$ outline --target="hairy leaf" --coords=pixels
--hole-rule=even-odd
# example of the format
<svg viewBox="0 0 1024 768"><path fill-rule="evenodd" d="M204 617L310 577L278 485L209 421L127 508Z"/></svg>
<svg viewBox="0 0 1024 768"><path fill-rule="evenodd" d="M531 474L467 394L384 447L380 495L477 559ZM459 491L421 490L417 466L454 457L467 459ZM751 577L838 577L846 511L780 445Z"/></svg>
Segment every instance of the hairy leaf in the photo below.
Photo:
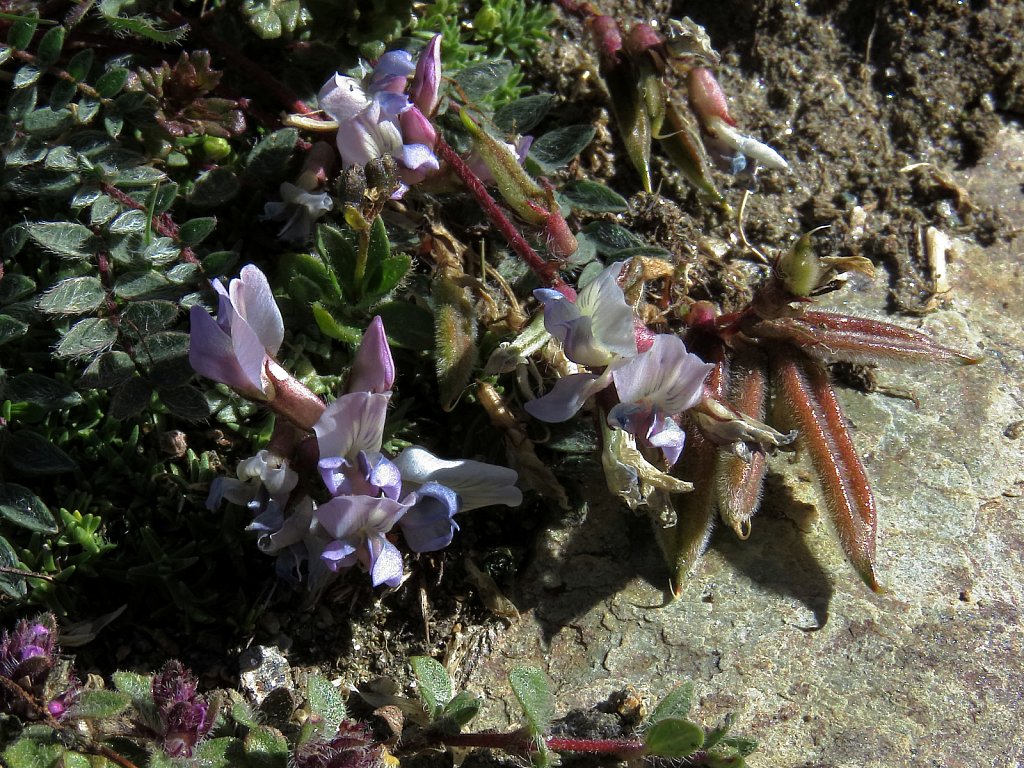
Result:
<svg viewBox="0 0 1024 768"><path fill-rule="evenodd" d="M42 295L37 305L41 311L52 314L79 314L93 311L103 302L106 296L106 292L99 278L89 276L64 279Z"/></svg>
<svg viewBox="0 0 1024 768"><path fill-rule="evenodd" d="M0 484L0 516L13 524L31 531L46 533L56 533L58 529L56 520L44 502L29 489L18 484L12 483Z"/></svg>
<svg viewBox="0 0 1024 768"><path fill-rule="evenodd" d="M410 661L417 683L417 691L431 719L436 720L453 697L452 682L444 666L431 657L421 656L412 656Z"/></svg>
<svg viewBox="0 0 1024 768"><path fill-rule="evenodd" d="M527 728L532 736L539 736L549 726L554 714L554 707L547 677L541 670L530 667L515 667L508 676L513 692L527 719Z"/></svg>

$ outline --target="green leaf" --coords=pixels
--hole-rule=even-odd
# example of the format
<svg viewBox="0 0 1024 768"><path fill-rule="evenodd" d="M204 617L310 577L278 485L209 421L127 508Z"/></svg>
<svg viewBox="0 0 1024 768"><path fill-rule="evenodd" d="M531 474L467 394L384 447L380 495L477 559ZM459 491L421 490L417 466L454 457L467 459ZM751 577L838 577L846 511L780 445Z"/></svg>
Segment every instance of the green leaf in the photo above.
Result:
<svg viewBox="0 0 1024 768"><path fill-rule="evenodd" d="M70 386L47 376L31 372L26 372L15 377L9 382L5 398L17 402L26 402L39 406L46 411L69 408L81 404L83 398Z"/></svg>
<svg viewBox="0 0 1024 768"><path fill-rule="evenodd" d="M246 734L244 742L244 749L247 758L246 765L250 768L288 768L289 746L287 741L280 731L274 728L263 726L255 726Z"/></svg>
<svg viewBox="0 0 1024 768"><path fill-rule="evenodd" d="M155 168L143 165L140 165L119 171L116 175L114 181L117 186L128 188L132 187L149 186L165 181L167 177L163 172Z"/></svg>
<svg viewBox="0 0 1024 768"><path fill-rule="evenodd" d="M657 722L646 732L644 741L647 754L671 759L684 758L691 755L703 745L704 739L704 732L699 726L685 719L676 717L665 717Z"/></svg>
<svg viewBox="0 0 1024 768"><path fill-rule="evenodd" d="M121 316L122 331L126 329L139 338L143 338L157 331L166 330L176 318L179 309L175 302L159 300L133 302L127 306Z"/></svg>
<svg viewBox="0 0 1024 768"><path fill-rule="evenodd" d="M80 82L86 79L92 66L95 51L91 48L85 48L74 55L69 61L66 67L66 71L77 81Z"/></svg>
<svg viewBox="0 0 1024 768"><path fill-rule="evenodd" d="M471 721L480 711L482 704L482 698L468 691L462 691L453 698L444 706L440 719L443 724L452 726L452 730L457 732Z"/></svg>
<svg viewBox="0 0 1024 768"><path fill-rule="evenodd" d="M187 25L171 28L158 26L156 21L144 15L122 16L120 12L122 7L129 4L124 0L102 0L99 9L108 25L116 32L126 32L140 36L161 44L168 44L177 42L185 35L188 29Z"/></svg>
<svg viewBox="0 0 1024 768"><path fill-rule="evenodd" d="M320 718L322 724L320 730L321 735L326 738L333 736L337 731L339 725L346 717L346 710L343 697L339 689L332 684L330 680L320 674L315 673L308 676L306 682L306 696L310 713Z"/></svg>
<svg viewBox="0 0 1024 768"><path fill-rule="evenodd" d="M436 720L443 712L447 704L451 701L453 694L452 682L444 666L432 658L424 656L412 656L409 660L417 681L417 691L431 719Z"/></svg>
<svg viewBox="0 0 1024 768"><path fill-rule="evenodd" d="M179 188L178 184L174 182L167 182L156 187L153 192L152 204L152 209L155 215L158 215L168 211L175 201Z"/></svg>
<svg viewBox="0 0 1024 768"><path fill-rule="evenodd" d="M53 27L46 32L41 39L36 50L36 54L42 67L47 67L54 63L59 57L64 44L65 32L64 27L59 25Z"/></svg>
<svg viewBox="0 0 1024 768"><path fill-rule="evenodd" d="M144 232L148 226L148 221L146 213L140 210L131 209L117 216L110 224L108 229L111 234L119 235Z"/></svg>
<svg viewBox="0 0 1024 768"><path fill-rule="evenodd" d="M736 752L740 757L746 757L752 754L757 750L758 744L756 740L743 737L726 737L721 740L720 744L721 746L730 748Z"/></svg>
<svg viewBox="0 0 1024 768"><path fill-rule="evenodd" d="M0 571L0 592L16 600L24 598L27 593L26 577L13 573ZM0 536L0 567L15 569L20 569L24 567L10 544L4 537Z"/></svg>
<svg viewBox="0 0 1024 768"><path fill-rule="evenodd" d="M229 690L227 693L231 703L230 708L230 716L235 722L248 728L256 728L259 724L259 717L250 704L239 691Z"/></svg>
<svg viewBox="0 0 1024 768"><path fill-rule="evenodd" d="M170 413L182 419L189 421L200 421L207 418L210 414L209 404L201 391L193 386L186 385L174 387L158 389L159 398Z"/></svg>
<svg viewBox="0 0 1024 768"><path fill-rule="evenodd" d="M110 351L102 354L91 362L78 381L79 386L85 388L107 388L112 387L122 382L136 372L135 364L127 353L120 351Z"/></svg>
<svg viewBox="0 0 1024 768"><path fill-rule="evenodd" d="M122 275L114 282L114 292L117 297L129 300L151 297L160 297L176 292L172 283L163 274L153 271L145 272L130 272Z"/></svg>
<svg viewBox="0 0 1024 768"><path fill-rule="evenodd" d="M94 201L90 207L90 224L94 226L105 224L121 213L122 209L120 204L107 195L102 195Z"/></svg>
<svg viewBox="0 0 1024 768"><path fill-rule="evenodd" d="M33 111L26 115L23 121L23 127L27 133L40 138L52 138L63 132L72 125L74 120L72 112L66 108L55 110L48 107L44 107Z"/></svg>
<svg viewBox="0 0 1024 768"><path fill-rule="evenodd" d="M114 321L108 318L86 318L73 325L62 338L56 349L56 356L66 358L81 358L104 350L113 345L117 337L117 327Z"/></svg>
<svg viewBox="0 0 1024 768"><path fill-rule="evenodd" d="M358 344L362 336L362 331L358 328L340 323L336 320L331 311L318 301L310 306L320 332L329 337L353 345Z"/></svg>
<svg viewBox="0 0 1024 768"><path fill-rule="evenodd" d="M5 452L5 460L15 469L26 474L37 475L48 475L65 473L77 469L77 464L68 454L41 435L30 430L21 430L9 434Z"/></svg>
<svg viewBox="0 0 1024 768"><path fill-rule="evenodd" d="M27 324L8 315L4 314L0 314L0 345L18 338L27 334L28 328Z"/></svg>
<svg viewBox="0 0 1024 768"><path fill-rule="evenodd" d="M131 705L131 697L127 694L119 691L103 690L87 690L82 692L68 714L69 717L75 719L79 718L96 719L110 718L119 715Z"/></svg>
<svg viewBox="0 0 1024 768"><path fill-rule="evenodd" d="M19 89L25 88L37 82L44 71L33 64L25 64L18 69L12 81L12 88Z"/></svg>
<svg viewBox="0 0 1024 768"><path fill-rule="evenodd" d="M333 273L336 281L346 296L351 297L356 294L355 273L357 254L354 234L349 230L342 230L328 225L324 224L317 227L316 242L316 251L326 265Z"/></svg>
<svg viewBox="0 0 1024 768"><path fill-rule="evenodd" d="M240 188L240 184L234 173L226 168L215 168L200 176L188 197L189 204L199 207L215 207L223 204L233 199L237 194Z"/></svg>
<svg viewBox="0 0 1024 768"><path fill-rule="evenodd" d="M539 94L519 99L502 107L495 112L493 122L498 129L509 134L521 134L529 131L542 121L550 110L555 98L552 94Z"/></svg>
<svg viewBox="0 0 1024 768"><path fill-rule="evenodd" d="M9 522L31 531L52 534L58 531L57 522L48 508L42 500L26 487L13 483L0 484L0 515Z"/></svg>
<svg viewBox="0 0 1024 768"><path fill-rule="evenodd" d="M119 93L126 83L130 73L128 69L123 67L116 67L107 71L97 79L94 88L102 98L111 99Z"/></svg>
<svg viewBox="0 0 1024 768"><path fill-rule="evenodd" d="M34 292L36 288L36 282L25 275L13 272L6 272L0 280L0 307L19 300ZM9 257L16 254L8 252Z"/></svg>
<svg viewBox="0 0 1024 768"><path fill-rule="evenodd" d="M54 83L50 92L50 108L56 110L64 110L74 99L78 92L75 83L61 79ZM77 111L72 118L78 118Z"/></svg>
<svg viewBox="0 0 1024 768"><path fill-rule="evenodd" d="M625 212L628 208L628 201L605 185L595 182L584 180L578 180L568 184L559 191L569 202L573 208L589 212Z"/></svg>
<svg viewBox="0 0 1024 768"><path fill-rule="evenodd" d="M662 699L647 718L648 723L653 724L665 718L685 718L691 709L694 691L694 686L692 682L688 681L677 686Z"/></svg>
<svg viewBox="0 0 1024 768"><path fill-rule="evenodd" d="M253 31L263 40L273 40L279 38L283 32L283 26L280 18L273 8L265 8L257 11L249 16L249 24Z"/></svg>
<svg viewBox="0 0 1024 768"><path fill-rule="evenodd" d="M481 101L505 83L513 70L513 63L505 61L491 61L471 65L462 70L455 78L458 88L469 102Z"/></svg>
<svg viewBox="0 0 1024 768"><path fill-rule="evenodd" d="M298 140L298 131L293 128L285 128L272 133L260 141L249 154L246 169L251 174L261 180L269 182L279 180L284 173Z"/></svg>
<svg viewBox="0 0 1024 768"><path fill-rule="evenodd" d="M38 19L34 19L22 18L12 24L8 32L7 41L10 46L16 49L24 50L28 48L31 42L39 21Z"/></svg>
<svg viewBox="0 0 1024 768"><path fill-rule="evenodd" d="M624 249L645 246L644 241L621 226L612 222L602 220L592 222L583 227L581 232L596 245L597 251L602 255L607 255Z"/></svg>
<svg viewBox="0 0 1024 768"><path fill-rule="evenodd" d="M551 694L547 677L541 670L530 667L514 667L509 676L509 681L515 696L527 719L527 726L531 736L540 736L551 722L554 712L553 698Z"/></svg>
<svg viewBox="0 0 1024 768"><path fill-rule="evenodd" d="M434 348L434 320L433 313L425 307L417 304L396 301L383 304L375 308L375 312L380 315L386 328L389 343L394 346L417 351L427 351Z"/></svg>
<svg viewBox="0 0 1024 768"><path fill-rule="evenodd" d="M92 233L86 226L73 222L37 222L28 224L29 236L36 244L45 250L56 255L76 259L88 258L92 256L91 242L93 237Z"/></svg>
<svg viewBox="0 0 1024 768"><path fill-rule="evenodd" d="M145 675L128 671L115 671L111 677L117 690L126 694L136 701L146 701L152 699L152 675Z"/></svg>
<svg viewBox="0 0 1024 768"><path fill-rule="evenodd" d="M218 220L214 217L204 217L189 220L182 224L179 233L179 239L182 245L191 247L199 244L214 231Z"/></svg>
<svg viewBox="0 0 1024 768"><path fill-rule="evenodd" d="M101 305L106 297L106 292L99 278L89 276L64 279L42 295L37 304L38 309L43 312L51 314L78 314L91 312Z"/></svg>
<svg viewBox="0 0 1024 768"><path fill-rule="evenodd" d="M198 743L194 752L195 764L200 765L204 768L227 768L238 765L237 760L232 760L232 754L240 741L233 737L209 738ZM176 766L181 764L175 761Z"/></svg>
<svg viewBox="0 0 1024 768"><path fill-rule="evenodd" d="M133 376L118 387L111 402L110 415L116 420L126 420L138 414L149 405L153 390L150 384L139 376Z"/></svg>
<svg viewBox="0 0 1024 768"><path fill-rule="evenodd" d="M391 256L378 266L371 277L369 289L374 301L386 295L395 289L408 273L412 265L411 257L407 254L402 253Z"/></svg>
<svg viewBox="0 0 1024 768"><path fill-rule="evenodd" d="M556 129L541 136L530 147L529 157L541 165L544 170L551 170L563 166L576 157L593 139L596 132L592 125L573 125Z"/></svg>

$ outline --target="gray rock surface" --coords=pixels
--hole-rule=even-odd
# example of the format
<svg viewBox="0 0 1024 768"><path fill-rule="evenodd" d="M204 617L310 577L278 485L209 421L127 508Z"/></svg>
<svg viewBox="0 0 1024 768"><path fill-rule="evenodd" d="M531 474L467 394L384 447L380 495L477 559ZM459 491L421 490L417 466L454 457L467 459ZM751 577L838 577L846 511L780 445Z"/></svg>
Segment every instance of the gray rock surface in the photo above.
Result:
<svg viewBox="0 0 1024 768"><path fill-rule="evenodd" d="M951 290L937 311L920 319L895 317L900 324L920 327L954 348L984 353L983 364L965 367L880 367L877 378L882 388L911 391L921 405L889 395L841 390L839 395L874 488L880 511L878 570L887 593L872 595L845 561L824 518L806 465L783 458L773 459L768 495L748 541L738 541L730 530L720 530L681 599L661 608L668 576L646 522L607 499L596 484L586 522L550 531L520 581L517 603L523 614L504 632L486 637L490 650L469 679L496 699L487 715L493 726L516 720L505 680L510 667L528 663L546 669L554 684L560 710L592 706L630 683L656 700L678 682L693 679L699 692L695 715L708 726L735 712L737 733L757 738L762 744L751 766L1019 766L1024 759L1021 733L1024 563L1024 415L1022 337L1024 269L1016 243L999 242L985 249L968 243L950 263ZM1024 155L1024 133L1006 129L988 159L958 177L974 201L997 208L1018 231L1024 227L1024 197L1020 184ZM882 273L835 296L831 306L840 311L884 318L887 274Z"/></svg>

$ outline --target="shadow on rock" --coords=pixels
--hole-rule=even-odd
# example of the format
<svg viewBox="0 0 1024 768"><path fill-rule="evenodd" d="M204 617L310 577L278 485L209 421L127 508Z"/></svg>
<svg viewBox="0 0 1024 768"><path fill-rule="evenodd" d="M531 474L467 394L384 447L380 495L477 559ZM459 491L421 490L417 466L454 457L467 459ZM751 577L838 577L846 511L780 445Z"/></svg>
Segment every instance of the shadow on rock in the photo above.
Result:
<svg viewBox="0 0 1024 768"><path fill-rule="evenodd" d="M514 602L520 611L534 610L536 619L542 630L545 642L549 642L557 633L621 591L638 576L658 589L666 589L669 576L647 518L633 514L614 497L590 493L592 498L586 515L569 521L554 512L543 527L530 561L522 572ZM597 477L594 482L604 483L603 478Z"/></svg>
<svg viewBox="0 0 1024 768"><path fill-rule="evenodd" d="M710 547L723 556L728 563L755 583L778 595L795 599L813 613L817 626L803 628L809 630L822 629L828 620L828 609L833 593L831 578L809 548L803 531L814 525L815 512L813 507L797 500L779 475L768 474L763 507L754 519L750 539L740 541L730 529L718 528Z"/></svg>

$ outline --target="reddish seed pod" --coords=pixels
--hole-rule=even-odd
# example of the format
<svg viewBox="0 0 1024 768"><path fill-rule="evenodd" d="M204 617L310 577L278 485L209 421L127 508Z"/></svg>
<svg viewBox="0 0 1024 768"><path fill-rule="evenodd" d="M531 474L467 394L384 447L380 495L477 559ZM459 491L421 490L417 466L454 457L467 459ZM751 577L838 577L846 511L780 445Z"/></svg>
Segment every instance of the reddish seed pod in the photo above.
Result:
<svg viewBox="0 0 1024 768"><path fill-rule="evenodd" d="M710 117L719 117L731 126L737 125L729 114L726 97L712 71L705 67L698 67L691 70L688 79L688 90L690 102L695 112L704 120Z"/></svg>

